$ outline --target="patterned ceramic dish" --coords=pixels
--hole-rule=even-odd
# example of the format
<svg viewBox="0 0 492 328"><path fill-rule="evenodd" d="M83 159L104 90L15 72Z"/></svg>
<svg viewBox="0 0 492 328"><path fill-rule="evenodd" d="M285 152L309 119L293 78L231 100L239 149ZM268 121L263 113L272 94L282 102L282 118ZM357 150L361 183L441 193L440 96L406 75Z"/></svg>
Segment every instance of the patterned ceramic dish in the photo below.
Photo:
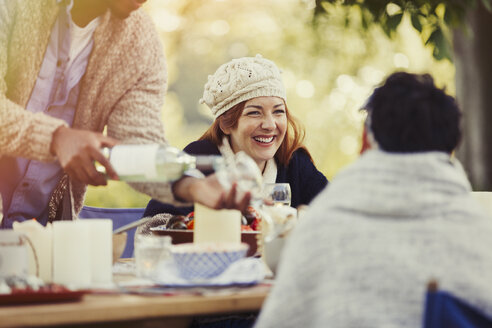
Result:
<svg viewBox="0 0 492 328"><path fill-rule="evenodd" d="M166 235L171 236L172 240L172 244L193 243L193 230L189 230L167 229L164 225L150 228L150 231L155 235ZM249 248L247 252L246 256L256 256L259 251L257 241L261 235L261 231L242 231L241 236L241 242L249 245Z"/></svg>
<svg viewBox="0 0 492 328"><path fill-rule="evenodd" d="M221 243L201 243L197 244L191 243L184 243L186 244L173 245L171 252L181 277L188 280L207 279L217 276L227 269L230 264L245 257L249 246L244 243L239 244Z"/></svg>

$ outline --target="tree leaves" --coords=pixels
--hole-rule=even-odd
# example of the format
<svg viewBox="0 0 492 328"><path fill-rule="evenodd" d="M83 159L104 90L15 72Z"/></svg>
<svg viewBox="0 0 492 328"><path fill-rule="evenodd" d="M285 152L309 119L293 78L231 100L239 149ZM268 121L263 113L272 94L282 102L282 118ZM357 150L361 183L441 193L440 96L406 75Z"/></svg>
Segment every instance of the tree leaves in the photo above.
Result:
<svg viewBox="0 0 492 328"><path fill-rule="evenodd" d="M451 61L452 59L449 44L450 44L446 38L442 30L438 25L435 28L426 41L425 44L429 44L433 45L433 56L438 60L447 59Z"/></svg>
<svg viewBox="0 0 492 328"><path fill-rule="evenodd" d="M420 21L420 17L418 13L412 13L411 16L411 23L414 28L420 33L422 32L422 25Z"/></svg>
<svg viewBox="0 0 492 328"><path fill-rule="evenodd" d="M389 30L393 32L396 31L396 30L402 19L403 15L403 13L399 13L401 14L398 14L391 16L388 17L386 25L388 26Z"/></svg>
<svg viewBox="0 0 492 328"><path fill-rule="evenodd" d="M392 37L402 20L404 14L409 14L412 26L416 30L422 35L430 35L423 41L432 48L434 57L439 60L446 59L451 60L451 42L449 38L446 38L444 28L456 28L465 25L467 11L476 7L477 0L391 0L373 0L369 1L357 0L316 0L316 5L315 16L320 14L319 6L328 11L327 6L323 7L323 3L329 3L333 5L349 6L356 6L360 8L361 12L361 25L365 29L374 24L379 25L388 37ZM492 0L480 0L483 5L487 10L492 12ZM399 7L400 11L392 14L392 10L387 10L388 6Z"/></svg>

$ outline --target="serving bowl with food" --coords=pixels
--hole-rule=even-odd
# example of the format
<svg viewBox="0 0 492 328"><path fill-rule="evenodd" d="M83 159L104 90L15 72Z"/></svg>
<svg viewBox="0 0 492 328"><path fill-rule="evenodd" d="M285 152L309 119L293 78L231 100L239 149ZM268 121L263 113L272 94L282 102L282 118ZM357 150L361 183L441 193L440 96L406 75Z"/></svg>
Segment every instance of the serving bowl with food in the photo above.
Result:
<svg viewBox="0 0 492 328"><path fill-rule="evenodd" d="M190 212L187 216L177 215L170 216L166 223L161 225L149 228L151 232L156 235L166 235L172 237L172 244L193 243L194 216L194 212ZM257 244L260 233L260 215L252 208L250 208L247 215L243 219L243 223L241 226L241 242L250 246L245 256L253 256L258 254L258 246Z"/></svg>

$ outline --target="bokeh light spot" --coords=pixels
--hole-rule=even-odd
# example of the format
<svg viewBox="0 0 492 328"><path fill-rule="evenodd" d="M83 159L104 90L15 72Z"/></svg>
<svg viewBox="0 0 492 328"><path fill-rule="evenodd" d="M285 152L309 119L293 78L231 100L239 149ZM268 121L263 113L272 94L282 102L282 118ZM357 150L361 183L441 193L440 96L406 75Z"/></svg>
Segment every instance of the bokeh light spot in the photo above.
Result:
<svg viewBox="0 0 492 328"><path fill-rule="evenodd" d="M392 16L400 12L401 10L400 6L399 6L396 4L391 2L389 3L388 3L386 7L386 11L389 16Z"/></svg>
<svg viewBox="0 0 492 328"><path fill-rule="evenodd" d="M164 9L160 9L152 12L153 19L158 29L167 32L172 32L176 30L180 27L181 23L181 18L178 16Z"/></svg>
<svg viewBox="0 0 492 328"><path fill-rule="evenodd" d="M402 53L396 53L393 57L393 62L395 67L400 68L405 68L405 69L409 67L409 60L407 56Z"/></svg>
<svg viewBox="0 0 492 328"><path fill-rule="evenodd" d="M314 95L315 91L315 88L311 81L307 80L300 80L296 85L296 92L300 97L305 98L310 98Z"/></svg>
<svg viewBox="0 0 492 328"><path fill-rule="evenodd" d="M336 81L337 87L343 92L348 94L348 93L352 92L352 91L356 86L355 82L353 81L352 77L349 76L345 74L339 75Z"/></svg>
<svg viewBox="0 0 492 328"><path fill-rule="evenodd" d="M228 33L230 29L229 23L223 20L216 20L211 24L210 29L211 33L218 36L222 36Z"/></svg>
<svg viewBox="0 0 492 328"><path fill-rule="evenodd" d="M385 74L381 71L371 66L364 66L359 70L359 74L363 81L368 85L373 86L380 83L383 79Z"/></svg>

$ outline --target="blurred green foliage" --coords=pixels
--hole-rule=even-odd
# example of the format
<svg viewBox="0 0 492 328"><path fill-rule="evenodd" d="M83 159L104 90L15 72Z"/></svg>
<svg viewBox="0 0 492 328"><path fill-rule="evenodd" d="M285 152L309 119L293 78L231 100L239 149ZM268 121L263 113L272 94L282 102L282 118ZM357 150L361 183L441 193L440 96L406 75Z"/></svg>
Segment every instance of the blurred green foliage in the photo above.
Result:
<svg viewBox="0 0 492 328"><path fill-rule="evenodd" d="M425 44L429 44L432 48L434 58L438 60L447 59L452 60L452 46L450 28L465 27L465 18L468 10L475 8L480 1L487 10L492 11L491 0L397 0L375 1L349 0L317 0L314 15L315 21L322 15L336 13L334 7L344 6L357 9L361 26L366 29L375 24L381 27L385 34L389 37L393 37L402 22L404 14L408 15L412 26L421 36ZM351 18L347 11L346 18L346 25L350 24Z"/></svg>
<svg viewBox="0 0 492 328"><path fill-rule="evenodd" d="M213 74L220 65L233 58L260 54L274 61L283 71L283 77L287 92L288 109L305 125L307 135L305 142L320 170L330 179L342 168L354 160L359 154L361 133L364 116L359 110L374 87L387 75L397 69L420 73L429 72L434 76L438 85L447 87L448 92L454 94L454 66L448 61L437 62L432 55L432 50L425 47L407 15L403 15L400 23L394 30L394 37L390 40L381 29L375 26L364 26L359 8L351 7L333 6L330 15L322 15L314 23L313 16L317 3L313 0L154 0L146 2L146 9L152 17L161 35L167 59L169 87L162 115L167 138L171 144L181 148L201 136L213 120L208 108L199 103L208 74ZM137 207L146 205L148 197L139 194L120 182L111 182L108 187L90 188L85 203L92 206L111 207Z"/></svg>

